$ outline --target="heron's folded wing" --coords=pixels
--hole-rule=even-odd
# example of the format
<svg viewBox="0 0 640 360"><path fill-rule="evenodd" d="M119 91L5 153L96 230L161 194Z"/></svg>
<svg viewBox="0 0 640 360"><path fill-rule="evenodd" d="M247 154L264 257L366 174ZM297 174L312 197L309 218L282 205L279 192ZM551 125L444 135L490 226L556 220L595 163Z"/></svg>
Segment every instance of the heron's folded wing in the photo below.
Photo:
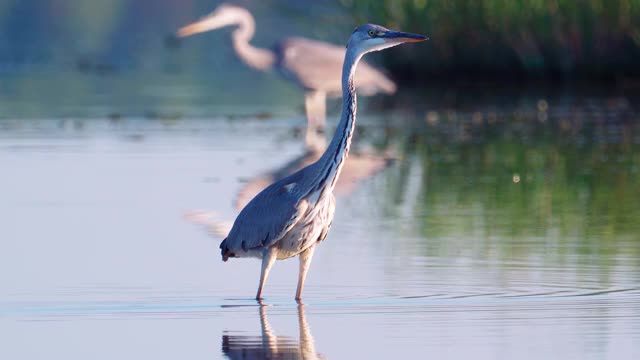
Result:
<svg viewBox="0 0 640 360"><path fill-rule="evenodd" d="M226 241L228 249L239 249L246 250L264 247L269 247L281 239L301 218L307 207L307 202L303 200L299 201L291 192L291 185L280 182L276 182L265 189L247 204L237 217Z"/></svg>
<svg viewBox="0 0 640 360"><path fill-rule="evenodd" d="M264 174L252 179L245 184L240 190L237 195L235 201L235 208L240 209L244 208L259 192L263 190L275 180L272 174Z"/></svg>
<svg viewBox="0 0 640 360"><path fill-rule="evenodd" d="M235 206L237 209L241 209L247 205L257 194L271 184L293 174L295 172L310 164L315 161L321 156L321 152L314 152L308 151L296 157L282 166L253 178L242 187L237 196L235 202Z"/></svg>

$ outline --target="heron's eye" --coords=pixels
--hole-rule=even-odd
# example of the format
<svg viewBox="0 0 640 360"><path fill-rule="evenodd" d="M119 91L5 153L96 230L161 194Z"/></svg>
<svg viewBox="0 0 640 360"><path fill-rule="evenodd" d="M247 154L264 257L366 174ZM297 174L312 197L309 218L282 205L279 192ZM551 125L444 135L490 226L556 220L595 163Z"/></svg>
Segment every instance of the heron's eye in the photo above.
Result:
<svg viewBox="0 0 640 360"><path fill-rule="evenodd" d="M369 30L368 32L369 36L373 37L374 35L375 37L376 32L373 30Z"/></svg>

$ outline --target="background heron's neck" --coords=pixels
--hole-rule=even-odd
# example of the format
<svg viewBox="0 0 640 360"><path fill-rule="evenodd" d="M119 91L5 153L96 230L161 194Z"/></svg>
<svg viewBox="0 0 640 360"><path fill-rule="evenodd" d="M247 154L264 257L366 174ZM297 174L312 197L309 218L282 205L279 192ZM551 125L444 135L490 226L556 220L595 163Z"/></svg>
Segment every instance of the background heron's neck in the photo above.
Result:
<svg viewBox="0 0 640 360"><path fill-rule="evenodd" d="M348 155L352 137L355 126L357 102L354 81L355 67L363 54L354 49L348 48L343 67L342 80L342 88L343 92L342 101L342 110L341 117L331 142L322 156L316 164L319 176L315 188L320 189L325 188L332 191L346 159Z"/></svg>
<svg viewBox="0 0 640 360"><path fill-rule="evenodd" d="M238 28L232 33L233 45L234 49L241 60L251 67L263 71L269 69L275 64L275 56L273 52L269 50L255 47L249 43L253 36L255 31L255 22L252 16L248 13L240 19L238 23Z"/></svg>

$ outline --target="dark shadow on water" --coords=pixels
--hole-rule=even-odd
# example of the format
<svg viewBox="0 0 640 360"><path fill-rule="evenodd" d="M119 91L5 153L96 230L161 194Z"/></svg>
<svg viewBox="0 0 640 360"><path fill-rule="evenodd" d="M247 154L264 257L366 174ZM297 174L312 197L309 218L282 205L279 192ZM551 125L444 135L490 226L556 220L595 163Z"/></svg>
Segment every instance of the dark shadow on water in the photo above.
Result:
<svg viewBox="0 0 640 360"><path fill-rule="evenodd" d="M267 306L260 306L259 309L261 336L236 335L228 331L223 332L222 339L222 353L230 359L323 359L325 357L316 351L313 337L309 326L306 320L305 315L304 305L298 305L297 310L299 335L299 339L282 336L277 336L275 332L271 327L268 321L266 311Z"/></svg>

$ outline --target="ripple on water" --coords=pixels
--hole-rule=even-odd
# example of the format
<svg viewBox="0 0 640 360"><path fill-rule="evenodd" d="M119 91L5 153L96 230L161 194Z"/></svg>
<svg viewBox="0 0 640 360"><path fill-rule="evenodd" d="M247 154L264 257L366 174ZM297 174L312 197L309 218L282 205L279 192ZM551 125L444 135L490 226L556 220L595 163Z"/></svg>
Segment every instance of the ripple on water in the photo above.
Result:
<svg viewBox="0 0 640 360"><path fill-rule="evenodd" d="M609 310L619 310L636 317L640 316L640 312L636 305L640 300L640 287L614 287L598 289L569 289L553 291L515 291L453 294L435 293L395 296L327 298L309 298L303 302L311 313L334 314L408 314L450 312L460 313L471 312L512 312L515 317L539 317L541 313L561 313L565 316L581 317L591 309L604 306ZM242 312L261 306L251 297L221 297L213 293L190 290L157 291L152 289L111 287L87 289L75 288L53 294L15 294L0 302L0 317L18 320L72 320L76 318L110 319L134 317L157 318L206 318L230 312ZM286 312L298 306L288 297L272 297L265 300L262 304Z"/></svg>

